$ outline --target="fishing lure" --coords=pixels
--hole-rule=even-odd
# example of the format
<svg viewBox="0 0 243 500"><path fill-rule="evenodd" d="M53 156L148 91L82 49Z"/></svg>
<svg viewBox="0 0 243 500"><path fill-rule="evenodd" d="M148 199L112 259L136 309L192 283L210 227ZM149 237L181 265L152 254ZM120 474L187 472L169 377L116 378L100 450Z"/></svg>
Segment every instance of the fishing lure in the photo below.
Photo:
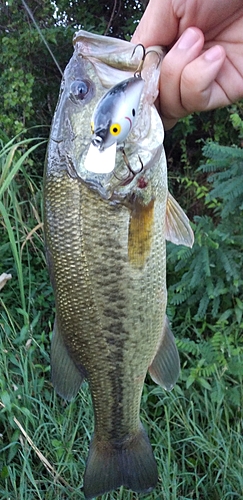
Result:
<svg viewBox="0 0 243 500"><path fill-rule="evenodd" d="M91 121L91 129L93 136L85 161L85 168L91 172L103 174L109 173L114 169L116 152L117 145L124 143L134 124L139 106L141 97L145 83L141 76L141 71L146 54L143 46L144 54L142 60L134 76L121 82L110 89L101 99L95 107Z"/></svg>

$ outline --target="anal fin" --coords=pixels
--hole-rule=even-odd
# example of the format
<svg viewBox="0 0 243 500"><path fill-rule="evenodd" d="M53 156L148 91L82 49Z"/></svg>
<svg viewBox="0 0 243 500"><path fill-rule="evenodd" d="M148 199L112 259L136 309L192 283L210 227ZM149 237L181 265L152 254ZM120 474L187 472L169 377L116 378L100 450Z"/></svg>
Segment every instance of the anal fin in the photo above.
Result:
<svg viewBox="0 0 243 500"><path fill-rule="evenodd" d="M175 340L170 328L168 318L166 317L160 344L154 359L149 369L149 373L154 381L165 389L170 391L175 384L179 376L180 368L180 361L178 351L175 342Z"/></svg>
<svg viewBox="0 0 243 500"><path fill-rule="evenodd" d="M77 368L70 356L64 343L63 338L58 329L56 319L55 321L51 346L51 378L55 391L62 397L68 401L75 397L79 390L85 376L85 371Z"/></svg>

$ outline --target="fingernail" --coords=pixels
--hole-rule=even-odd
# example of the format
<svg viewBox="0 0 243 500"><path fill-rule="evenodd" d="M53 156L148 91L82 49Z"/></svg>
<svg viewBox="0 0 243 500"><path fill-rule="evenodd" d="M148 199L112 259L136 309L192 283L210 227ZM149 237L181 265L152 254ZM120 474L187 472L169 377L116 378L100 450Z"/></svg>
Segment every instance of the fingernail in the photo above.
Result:
<svg viewBox="0 0 243 500"><path fill-rule="evenodd" d="M183 34L179 40L178 43L178 48L183 50L191 48L198 40L199 38L198 32L192 28L188 28Z"/></svg>
<svg viewBox="0 0 243 500"><path fill-rule="evenodd" d="M220 46L213 46L205 52L204 56L205 60L209 62L213 62L218 60L222 58L222 47Z"/></svg>

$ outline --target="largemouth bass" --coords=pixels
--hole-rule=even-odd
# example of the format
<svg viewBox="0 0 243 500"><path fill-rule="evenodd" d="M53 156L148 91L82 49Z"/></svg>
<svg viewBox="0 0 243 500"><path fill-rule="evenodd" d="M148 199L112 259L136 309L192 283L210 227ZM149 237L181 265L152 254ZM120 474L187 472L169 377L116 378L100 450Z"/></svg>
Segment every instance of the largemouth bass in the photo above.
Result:
<svg viewBox="0 0 243 500"><path fill-rule="evenodd" d="M95 424L84 477L84 493L86 498L92 498L124 485L136 492L150 492L156 485L158 477L156 464L148 438L139 418L140 402L145 377L148 369L154 381L170 391L178 378L180 366L176 345L166 317L166 238L178 244L193 245L193 235L186 215L168 192L166 161L163 146L163 126L153 103L157 95L159 71L159 57L154 50L145 57L141 73L145 85L140 85L141 96L134 95L135 108L131 110L134 120L123 145L116 142L114 168L104 169L105 163L102 150L96 154L96 164L87 166L87 158L92 139L90 127L100 101L110 88L134 76L141 62L142 54L140 49L127 42L80 31L74 36L74 54L66 68L53 121L47 155L44 187L45 209L45 232L48 264L55 297L56 315L51 350L52 382L58 394L70 401L77 393L84 378L88 380L92 396ZM109 93L107 98L120 96L119 91ZM128 107L134 99L129 95ZM121 85L125 93L129 86ZM111 131L118 133L119 126Z"/></svg>

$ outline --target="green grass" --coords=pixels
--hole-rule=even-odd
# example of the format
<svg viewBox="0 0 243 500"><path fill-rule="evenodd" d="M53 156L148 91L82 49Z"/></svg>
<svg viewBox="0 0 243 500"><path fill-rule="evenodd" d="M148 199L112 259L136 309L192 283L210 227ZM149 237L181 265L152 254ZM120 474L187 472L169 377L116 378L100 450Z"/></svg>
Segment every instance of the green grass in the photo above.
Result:
<svg viewBox="0 0 243 500"><path fill-rule="evenodd" d="M83 500L82 481L89 443L93 427L93 418L90 394L86 382L75 401L68 404L54 394L50 381L49 350L54 313L53 297L46 269L43 245L43 231L41 223L41 209L42 199L40 178L35 179L27 173L34 168L29 156L31 147L36 149L38 142L31 143L18 139L2 146L1 160L0 203L1 210L0 221L1 240L0 255L0 272L12 273L12 278L0 292L0 403L0 498L8 500ZM170 394L153 384L148 377L142 399L141 417L151 440L159 470L159 484L152 494L143 496L144 500L230 500L243 499L243 405L223 396L226 389L237 389L243 404L242 376L232 381L223 370L203 378L207 383L186 384L183 366L181 379ZM103 496L101 500L134 500L140 497L122 488L117 492ZM242 350L236 353L242 361ZM188 356L184 350L182 358ZM220 391L223 383L224 392Z"/></svg>

